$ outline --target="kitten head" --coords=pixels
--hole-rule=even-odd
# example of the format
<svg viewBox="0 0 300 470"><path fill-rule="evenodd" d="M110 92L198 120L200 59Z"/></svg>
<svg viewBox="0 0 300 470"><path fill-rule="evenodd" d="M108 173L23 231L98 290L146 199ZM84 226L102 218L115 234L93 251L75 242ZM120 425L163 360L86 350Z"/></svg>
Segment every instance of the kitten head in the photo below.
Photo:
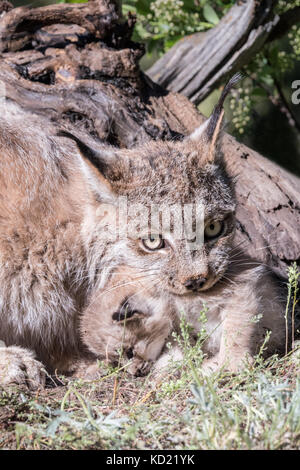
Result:
<svg viewBox="0 0 300 470"><path fill-rule="evenodd" d="M175 321L172 316L166 299L154 297L149 293L147 280L142 275L138 275L135 270L125 265L118 268L111 272L104 288L94 290L88 305L81 318L81 332L82 340L96 357L106 360L114 365L124 365L129 373L133 375L145 375L149 370L152 364L159 356L172 330Z"/></svg>
<svg viewBox="0 0 300 470"><path fill-rule="evenodd" d="M235 226L235 198L233 184L226 171L220 147L224 99L239 77L235 76L224 89L221 97L210 118L183 141L171 142L156 141L131 149L117 149L97 146L75 138L83 156L97 168L98 174L88 169L99 211L95 217L101 219L99 223L95 220L94 235L99 241L103 235L103 226L109 231L117 231L116 240L109 239L110 248L100 262L113 266L120 264L136 267L140 272L149 273L153 275L149 284L153 285L153 289L178 295L188 295L211 288L223 275L228 266ZM120 217L120 200L123 205L123 213Z"/></svg>

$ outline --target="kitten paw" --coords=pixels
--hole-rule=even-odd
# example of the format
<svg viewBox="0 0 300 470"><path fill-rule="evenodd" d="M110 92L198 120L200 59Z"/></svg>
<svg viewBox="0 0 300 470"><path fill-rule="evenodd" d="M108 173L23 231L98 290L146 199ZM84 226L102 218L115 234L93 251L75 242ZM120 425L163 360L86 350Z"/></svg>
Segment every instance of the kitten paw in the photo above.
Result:
<svg viewBox="0 0 300 470"><path fill-rule="evenodd" d="M130 365L127 370L130 375L137 377L142 377L148 374L150 371L153 364L153 361L144 361L138 358L135 358Z"/></svg>
<svg viewBox="0 0 300 470"><path fill-rule="evenodd" d="M33 352L17 346L12 346L10 347L0 347L0 385L6 387L13 384L20 385L24 385L33 391L45 386L45 372L42 364L34 358Z"/></svg>
<svg viewBox="0 0 300 470"><path fill-rule="evenodd" d="M243 370L246 365L252 364L254 360L249 354L244 354L246 355L236 358L232 357L231 359L223 360L218 356L212 357L204 361L201 369L204 375L210 375L216 371L221 369L232 374L237 374Z"/></svg>
<svg viewBox="0 0 300 470"><path fill-rule="evenodd" d="M201 368L203 375L208 376L212 374L217 370L220 368L219 362L217 357L213 357L205 360L204 361Z"/></svg>

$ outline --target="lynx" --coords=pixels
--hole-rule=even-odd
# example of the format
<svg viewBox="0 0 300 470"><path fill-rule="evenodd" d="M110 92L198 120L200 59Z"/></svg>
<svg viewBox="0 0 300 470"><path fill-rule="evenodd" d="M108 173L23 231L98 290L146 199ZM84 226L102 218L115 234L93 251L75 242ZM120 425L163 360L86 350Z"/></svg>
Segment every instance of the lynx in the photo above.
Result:
<svg viewBox="0 0 300 470"><path fill-rule="evenodd" d="M135 376L142 376L147 374L156 360L160 355L176 323L174 316L174 310L168 304L168 299L151 292L147 277L141 274L137 275L135 270L126 266L120 266L111 276L111 283L106 284L103 290L96 290L83 314L81 324L81 335L89 350L97 357L105 360L109 363L116 366L126 366L126 371ZM76 374L91 377L97 374L97 364L91 364L84 373L76 371Z"/></svg>
<svg viewBox="0 0 300 470"><path fill-rule="evenodd" d="M196 331L200 328L198 315L205 301L209 308L207 327L209 334L205 347L208 357L206 368L225 366L232 370L238 369L247 355L253 356L268 328L272 331L268 352L280 350L284 341L284 320L277 285L266 269L240 255L240 248L234 246L236 202L233 183L227 173L220 147L224 99L235 82L234 77L225 88L212 116L189 136L180 141L154 141L132 149L119 149L103 145L81 136L64 132L57 137L46 124L44 131L40 121L8 102L2 104L0 123L0 320L0 339L6 344L0 348L0 380L2 384L25 383L33 388L44 383L44 370L67 370L73 361L91 352L97 357L106 357L114 362L122 346L133 360L133 373L148 370L151 363L157 360L155 367L162 367L168 363L170 352L161 353L170 332L177 325L183 310ZM203 241L195 250L192 240L184 235L173 237L172 226L166 233L157 226L153 234L145 227L136 235L109 237L108 232L122 231L120 220L114 221L108 208L119 204L120 197L125 198L129 205L139 203L142 207L196 204L204 208ZM128 217L128 224L134 224L136 213ZM129 319L126 312L133 313Z"/></svg>

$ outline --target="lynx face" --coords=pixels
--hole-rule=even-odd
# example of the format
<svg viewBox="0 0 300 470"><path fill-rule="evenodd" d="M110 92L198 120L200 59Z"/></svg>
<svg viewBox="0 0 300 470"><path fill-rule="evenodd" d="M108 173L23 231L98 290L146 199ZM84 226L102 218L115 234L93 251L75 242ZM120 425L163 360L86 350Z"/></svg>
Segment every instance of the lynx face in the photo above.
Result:
<svg viewBox="0 0 300 470"><path fill-rule="evenodd" d="M148 278L148 289L158 294L192 295L200 291L209 289L222 277L228 265L235 225L235 205L233 187L223 168L221 155L216 163L205 160L206 150L204 143L189 141L173 143L152 143L140 149L118 151L118 171L110 165L107 175L110 185L111 206L117 209L120 198L127 201L127 221L125 225L130 228L124 236L117 236L117 239L108 243L109 249L101 261L110 270L116 266L125 265ZM177 221L183 221L186 207L198 208L202 220L192 219L200 239L200 243L194 244L195 236L193 230L187 235L185 228L178 231ZM95 218L99 217L99 224L95 239L91 240L97 250L102 239L104 209L96 212ZM109 227L120 233L121 226L113 223L111 215L104 222ZM154 208L162 213L150 224ZM106 281L103 269L100 288L105 285ZM101 244L106 244L105 235ZM170 223L166 228L167 217ZM141 217L143 210L145 215Z"/></svg>
<svg viewBox="0 0 300 470"><path fill-rule="evenodd" d="M162 223L158 226L140 225L140 237L129 237L125 240L127 257L139 268L146 273L151 272L156 275L157 285L155 289L179 295L185 295L208 289L223 275L228 265L235 225L234 213L235 209L233 190L222 168L213 164L201 164L202 156L198 146L190 142L175 145L165 144L151 145L143 158L143 171L141 176L138 170L131 174L132 181L141 181L136 188L123 186L119 188L120 194L128 197L128 205L139 203L150 211L154 202L161 211L164 219L163 208L175 208L169 229L165 231ZM199 207L203 212L204 219L197 222L203 239L195 246L186 233L174 233L178 213L188 206ZM134 225L136 219L134 215L128 218L129 225ZM125 180L129 182L129 174ZM126 151L127 158L131 155Z"/></svg>
<svg viewBox="0 0 300 470"><path fill-rule="evenodd" d="M103 211L95 211L100 220L95 239L91 241L96 253L100 249L99 236L105 225L109 231L112 227L121 234L122 222L114 223L112 208L117 207L120 199L126 200L127 227L136 230L127 230L124 236L106 245L106 254L101 258L102 266L98 285L82 318L81 331L83 340L93 354L114 363L119 361L119 353L122 348L122 363L131 360L129 371L134 375L141 375L148 372L151 365L161 353L172 330L176 329L177 313L172 297L195 297L198 291L207 290L217 282L228 266L235 224L234 215L235 206L232 186L222 166L222 159L216 164L205 159L205 145L188 140L176 143L153 143L141 149L118 151L118 173L111 165L107 174L110 182L110 202ZM173 230L185 205L199 206L203 210L200 228L203 238L202 243L195 248L190 234ZM169 230L165 230L167 210L150 225L149 218L154 205L159 209L174 207L170 221Z"/></svg>
<svg viewBox="0 0 300 470"><path fill-rule="evenodd" d="M107 281L107 272L121 265L132 268L148 277L149 291L159 294L192 295L197 292L210 289L224 274L229 264L235 225L235 199L233 185L227 174L219 147L220 130L223 114L222 106L225 97L234 81L225 88L220 101L210 119L190 136L179 142L150 142L139 148L128 149L102 148L91 148L75 137L83 155L88 157L94 152L93 162L98 162L99 175L93 174L94 191L96 195L95 211L89 214L86 227L90 227L90 220L92 216L95 229L93 234L84 234L94 249L96 259L101 259L101 266L95 266L95 271L102 271L99 287L103 287ZM120 206L120 199L126 200L126 222L118 216L114 217L114 210ZM178 220L184 221L187 217L185 210L192 207L190 228L188 232L185 226L178 230ZM169 209L172 213L166 228L165 208ZM118 235L113 239L106 239L104 235L115 231ZM159 214L153 223L153 205ZM195 235L198 242L195 246Z"/></svg>

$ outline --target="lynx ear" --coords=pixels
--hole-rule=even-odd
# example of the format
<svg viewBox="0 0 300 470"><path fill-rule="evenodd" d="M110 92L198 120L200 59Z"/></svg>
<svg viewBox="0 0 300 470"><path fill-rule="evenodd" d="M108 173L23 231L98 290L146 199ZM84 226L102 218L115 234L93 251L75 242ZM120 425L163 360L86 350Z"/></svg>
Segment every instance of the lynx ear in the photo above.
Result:
<svg viewBox="0 0 300 470"><path fill-rule="evenodd" d="M215 107L211 116L189 136L189 139L195 141L203 142L207 144L207 148L205 158L207 162L213 163L217 156L216 150L219 137L220 137L222 124L224 113L223 105L226 98L231 89L241 80L242 76L239 72L231 78L224 88L221 95L220 99Z"/></svg>
<svg viewBox="0 0 300 470"><path fill-rule="evenodd" d="M92 138L85 135L84 136L79 133L75 134L69 131L65 130L60 130L57 135L62 137L66 137L75 141L79 149L84 157L93 165L104 175L109 169L117 160L116 153L117 149L108 145L101 144L97 142Z"/></svg>
<svg viewBox="0 0 300 470"><path fill-rule="evenodd" d="M98 143L91 138L77 134L76 135L66 130L62 130L56 135L68 138L75 141L80 151L80 159L79 161L81 169L93 192L97 200L106 203L113 203L115 199L115 195L110 182L107 176L112 167L117 161L116 148L107 146Z"/></svg>

